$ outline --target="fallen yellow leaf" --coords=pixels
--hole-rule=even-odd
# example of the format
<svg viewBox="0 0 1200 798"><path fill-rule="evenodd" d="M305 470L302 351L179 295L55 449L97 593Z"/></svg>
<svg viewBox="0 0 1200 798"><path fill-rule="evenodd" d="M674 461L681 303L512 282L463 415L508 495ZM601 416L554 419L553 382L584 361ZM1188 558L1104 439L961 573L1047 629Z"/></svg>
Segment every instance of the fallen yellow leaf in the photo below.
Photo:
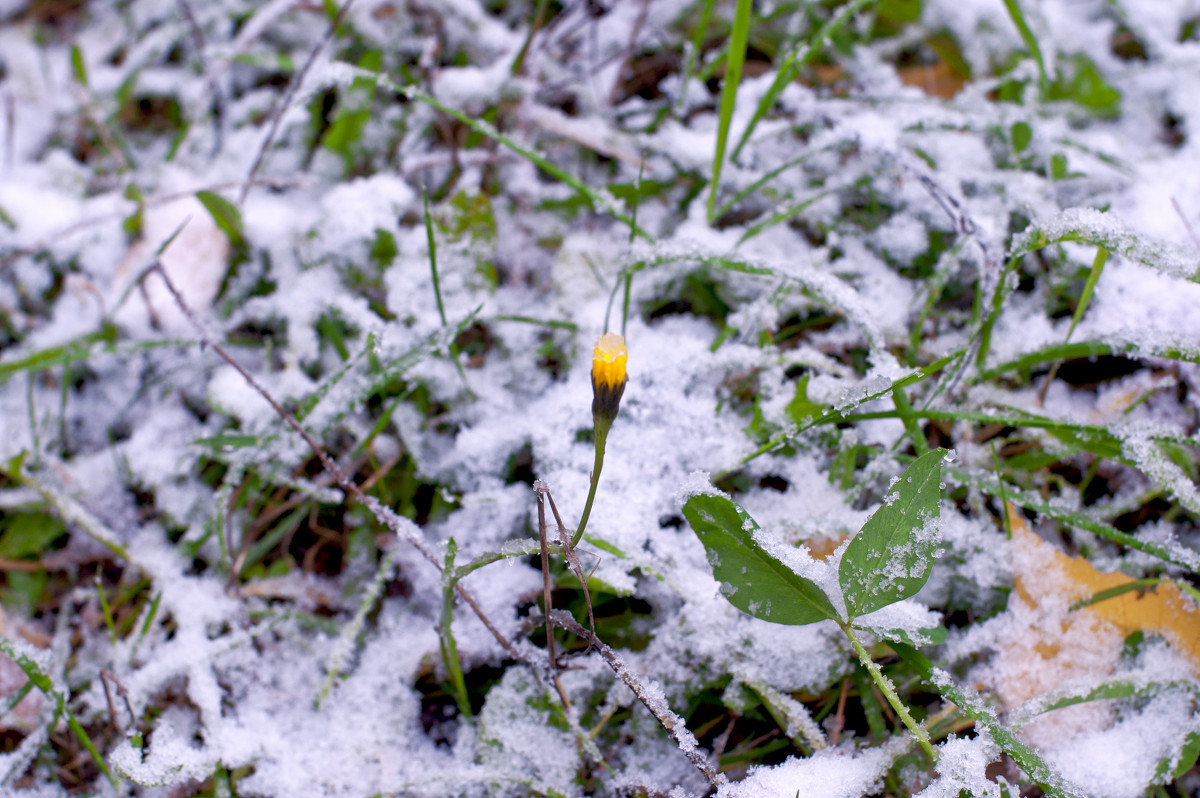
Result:
<svg viewBox="0 0 1200 798"><path fill-rule="evenodd" d="M1155 591L1131 592L1072 611L1074 603L1133 580L1121 573L1102 573L1085 560L1068 556L1033 532L1018 509L1009 503L1007 513L1012 535L1009 547L1015 587L1005 612L988 623L991 630L993 656L975 672L979 687L997 695L1006 711L1013 711L1027 702L1067 686L1095 684L1110 677L1119 665L1126 637L1135 630L1161 635L1196 672L1200 675L1200 608L1174 585L1159 585ZM1054 746L1067 739L1108 727L1114 718L1111 702L1086 702L1039 716L1021 728L1022 737L1036 746Z"/></svg>
<svg viewBox="0 0 1200 798"><path fill-rule="evenodd" d="M1093 614L1116 627L1124 637L1136 631L1159 634L1191 664L1195 674L1200 676L1200 606L1174 584L1163 583L1145 590L1134 590L1084 607L1076 612ZM1044 541L1030 530L1022 514L1009 502L1008 516L1015 549L1034 556L1021 558L1027 562L1043 562L1043 568L1058 568L1065 579L1056 580L1061 592L1055 599L1070 604L1087 599L1100 592L1133 582L1126 574L1100 572L1085 559L1068 556ZM1045 588L1052 583L1039 578L1039 573L1017 570L1013 581L1016 591L1026 602L1036 607L1046 602Z"/></svg>

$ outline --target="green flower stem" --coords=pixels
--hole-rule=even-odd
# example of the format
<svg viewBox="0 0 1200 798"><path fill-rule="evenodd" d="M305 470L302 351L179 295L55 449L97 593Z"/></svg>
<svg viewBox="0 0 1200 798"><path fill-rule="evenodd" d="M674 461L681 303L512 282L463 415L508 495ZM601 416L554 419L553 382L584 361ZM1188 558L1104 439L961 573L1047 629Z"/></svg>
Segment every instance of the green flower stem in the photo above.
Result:
<svg viewBox="0 0 1200 798"><path fill-rule="evenodd" d="M873 679L904 724L914 735L931 760L936 763L937 757L932 747L927 731L913 719L907 708L896 693L890 681L883 673L858 639L848 622L840 625L849 639L863 665L865 666Z"/></svg>
<svg viewBox="0 0 1200 798"><path fill-rule="evenodd" d="M583 536L592 508L603 463L607 435L612 424L612 419L606 419L599 416L594 416L595 459L591 476L591 482L585 506L578 526L571 540L572 548L578 545Z"/></svg>

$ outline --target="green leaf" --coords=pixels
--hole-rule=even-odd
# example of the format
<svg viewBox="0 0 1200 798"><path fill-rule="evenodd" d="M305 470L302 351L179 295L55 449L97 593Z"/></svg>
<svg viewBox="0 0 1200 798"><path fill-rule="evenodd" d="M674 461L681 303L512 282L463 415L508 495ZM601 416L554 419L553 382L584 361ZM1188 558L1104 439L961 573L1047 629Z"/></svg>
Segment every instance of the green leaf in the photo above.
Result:
<svg viewBox="0 0 1200 798"><path fill-rule="evenodd" d="M75 80L82 86L88 86L88 77L85 62L81 50L77 44L71 46L71 60L72 74Z"/></svg>
<svg viewBox="0 0 1200 798"><path fill-rule="evenodd" d="M837 620L837 613L824 592L811 580L801 576L763 548L753 535L760 528L741 507L723 496L697 495L690 498L683 507L683 514L705 547L715 578L722 584L722 592L735 607L754 617L780 624L803 625L828 619Z"/></svg>
<svg viewBox="0 0 1200 798"><path fill-rule="evenodd" d="M1156 769L1155 781L1173 781L1180 778L1194 767L1200 757L1200 734L1191 731L1187 736L1177 758L1173 757L1167 757L1160 761ZM1171 767L1173 760L1175 765L1173 769Z"/></svg>
<svg viewBox="0 0 1200 798"><path fill-rule="evenodd" d="M136 184L130 183L124 193L124 197L137 203L136 210L129 216L124 219L122 225L125 232L132 237L141 236L144 224L144 196Z"/></svg>
<svg viewBox="0 0 1200 798"><path fill-rule="evenodd" d="M0 538L0 559L19 559L38 555L66 531L62 521L55 517L41 513L26 513L12 516L5 521Z"/></svg>
<svg viewBox="0 0 1200 798"><path fill-rule="evenodd" d="M32 615L41 604L49 581L49 573L44 570L29 572L10 570L5 575L5 584L0 596L6 605L19 608L28 615Z"/></svg>
<svg viewBox="0 0 1200 798"><path fill-rule="evenodd" d="M1068 176L1067 157L1062 153L1055 153L1051 156L1050 163L1050 171L1052 179L1057 180L1062 180Z"/></svg>
<svg viewBox="0 0 1200 798"><path fill-rule="evenodd" d="M1072 101L1098 115L1108 117L1116 116L1119 112L1120 92L1106 81L1093 61L1082 53L1077 53L1062 62L1066 66L1065 75L1061 75L1049 88L1047 99Z"/></svg>
<svg viewBox="0 0 1200 798"><path fill-rule="evenodd" d="M210 191L198 191L195 196L202 203L212 216L215 223L226 235L232 244L239 245L243 243L242 222L239 210L231 203L220 195Z"/></svg>
<svg viewBox="0 0 1200 798"><path fill-rule="evenodd" d="M369 254L373 263L382 270L387 268L393 263L399 252L394 236L389 231L376 227L374 237Z"/></svg>
<svg viewBox="0 0 1200 798"><path fill-rule="evenodd" d="M1026 123L1022 121L1017 121L1011 128L1011 140L1014 151L1018 153L1022 152L1030 145L1032 138L1032 132L1030 126Z"/></svg>
<svg viewBox="0 0 1200 798"><path fill-rule="evenodd" d="M810 375L806 374L797 381L795 396L785 407L788 416L797 424L802 424L811 419L820 417L824 411L825 405L814 402L807 397L807 387Z"/></svg>
<svg viewBox="0 0 1200 798"><path fill-rule="evenodd" d="M847 548L839 569L839 579L851 617L864 615L914 595L927 581L938 542L935 521L939 517L941 466L947 451L939 448L926 453L912 463L889 490L883 506L866 522Z"/></svg>

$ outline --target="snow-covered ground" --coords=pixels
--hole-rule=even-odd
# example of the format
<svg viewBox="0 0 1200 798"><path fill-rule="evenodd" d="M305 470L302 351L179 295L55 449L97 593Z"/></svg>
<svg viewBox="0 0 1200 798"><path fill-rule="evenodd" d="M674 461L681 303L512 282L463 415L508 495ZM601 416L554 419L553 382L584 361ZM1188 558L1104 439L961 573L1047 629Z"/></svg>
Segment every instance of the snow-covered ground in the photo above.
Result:
<svg viewBox="0 0 1200 798"><path fill-rule="evenodd" d="M1035 782L1052 793L1118 798L1200 792L1200 645L1197 426L1200 328L1200 0L947 0L753 4L748 53L713 191L734 2L553 2L530 38L537 5L468 0L0 2L0 570L4 571L0 692L15 697L32 674L40 683L1 719L0 793L15 795L463 795L1000 796ZM939 559L920 594L866 617L858 632L934 740L935 764L903 729L836 623L773 625L735 610L680 508L695 493L732 493L788 563L811 575L845 613L836 573L842 554L915 454L939 445L954 452L943 472ZM600 636L619 660L582 652L551 674L545 654L535 478L545 482L568 528L579 523L593 470L592 344L610 330L628 342L628 379L580 549ZM885 639L941 625L926 681ZM378 505L348 494L280 413L287 412ZM556 606L588 618L578 580L553 556ZM644 703L690 728L671 738ZM1046 769L1022 774L1011 753L1021 747ZM447 574L477 560L457 596Z"/></svg>

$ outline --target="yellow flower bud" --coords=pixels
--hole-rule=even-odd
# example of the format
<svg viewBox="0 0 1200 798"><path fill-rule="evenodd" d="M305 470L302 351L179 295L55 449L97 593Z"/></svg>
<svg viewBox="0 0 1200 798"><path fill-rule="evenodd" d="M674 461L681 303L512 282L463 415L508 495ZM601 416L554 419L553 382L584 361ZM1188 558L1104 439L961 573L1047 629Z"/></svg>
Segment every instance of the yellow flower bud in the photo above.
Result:
<svg viewBox="0 0 1200 798"><path fill-rule="evenodd" d="M597 340L594 351L592 371L593 399L593 414L598 423L610 424L618 413L620 400L627 381L626 371L627 349L623 336L607 332Z"/></svg>

